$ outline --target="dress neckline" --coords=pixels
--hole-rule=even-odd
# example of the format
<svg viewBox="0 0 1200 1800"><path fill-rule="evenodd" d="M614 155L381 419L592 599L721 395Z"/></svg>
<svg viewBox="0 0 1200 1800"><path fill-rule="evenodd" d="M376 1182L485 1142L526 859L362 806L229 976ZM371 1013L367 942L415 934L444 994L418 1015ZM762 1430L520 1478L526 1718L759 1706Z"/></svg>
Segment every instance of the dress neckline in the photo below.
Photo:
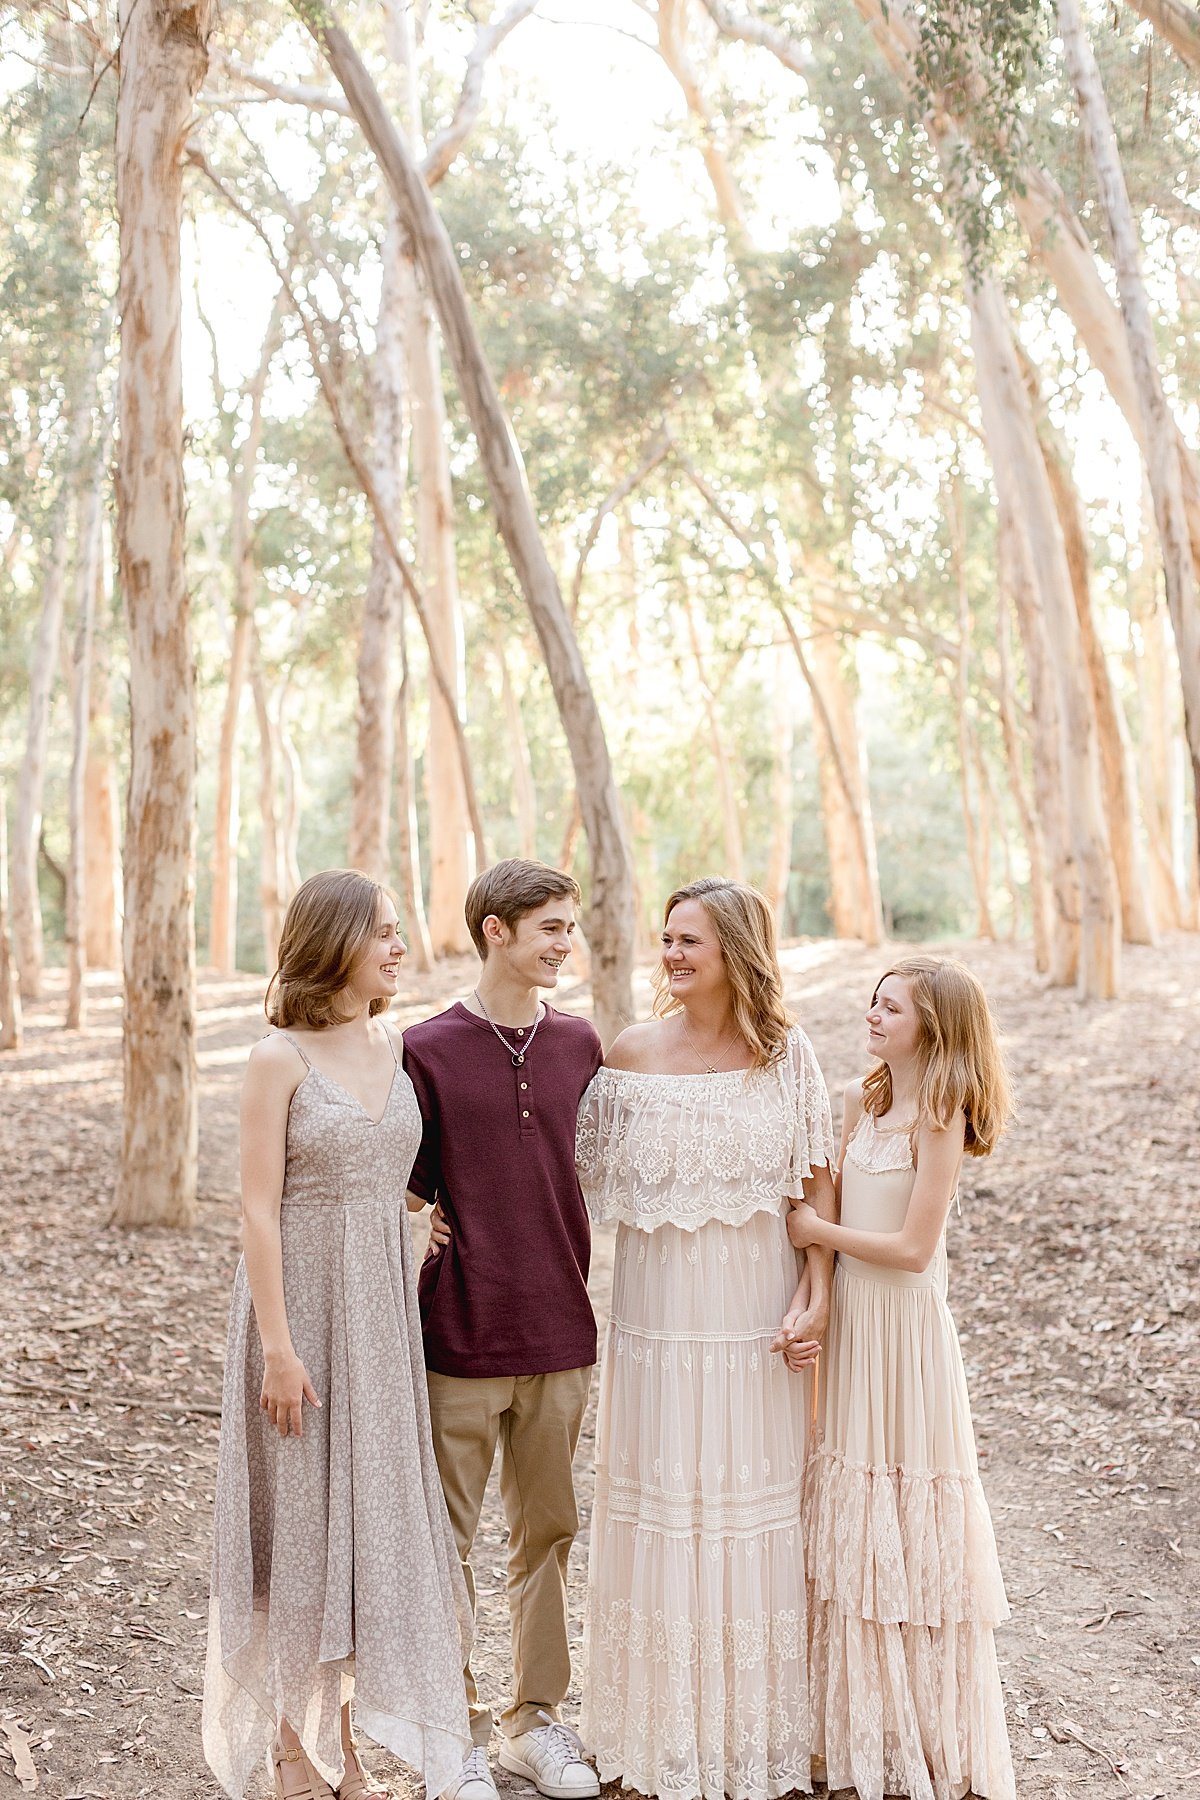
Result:
<svg viewBox="0 0 1200 1800"><path fill-rule="evenodd" d="M334 1087L355 1105L372 1128L377 1129L383 1122L391 1105L400 1068L400 1064L390 1033L386 1033L388 1045L393 1057L393 1070L383 1109L377 1118L373 1118L361 1098L340 1081L312 1062L308 1055L289 1030L281 1029L280 1033L297 1051L306 1065L306 1075L297 1086L293 1098L306 1083L311 1075L315 1074Z"/></svg>

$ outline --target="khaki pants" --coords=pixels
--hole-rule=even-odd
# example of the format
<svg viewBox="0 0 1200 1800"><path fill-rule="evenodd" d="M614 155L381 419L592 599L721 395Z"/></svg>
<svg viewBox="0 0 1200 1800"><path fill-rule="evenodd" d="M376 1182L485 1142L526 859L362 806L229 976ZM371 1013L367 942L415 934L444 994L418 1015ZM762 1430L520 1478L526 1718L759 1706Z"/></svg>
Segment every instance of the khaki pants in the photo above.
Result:
<svg viewBox="0 0 1200 1800"><path fill-rule="evenodd" d="M571 1466L587 1401L591 1367L530 1376L462 1378L428 1372L433 1441L449 1515L473 1609L476 1589L469 1559L498 1440L501 1446L500 1488L509 1529L508 1590L512 1632L513 1700L500 1719L501 1729L510 1737L540 1726L539 1709L555 1717L570 1684L566 1584L567 1558L579 1525ZM473 1743L486 1746L492 1726L492 1712L480 1699L469 1663L464 1672Z"/></svg>

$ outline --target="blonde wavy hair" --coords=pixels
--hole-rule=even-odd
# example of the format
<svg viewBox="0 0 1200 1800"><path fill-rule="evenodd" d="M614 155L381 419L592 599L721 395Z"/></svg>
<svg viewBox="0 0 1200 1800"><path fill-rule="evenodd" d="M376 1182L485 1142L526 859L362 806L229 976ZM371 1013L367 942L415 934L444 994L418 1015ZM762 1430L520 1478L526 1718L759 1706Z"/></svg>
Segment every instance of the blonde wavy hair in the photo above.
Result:
<svg viewBox="0 0 1200 1800"><path fill-rule="evenodd" d="M908 987L918 1019L917 1053L921 1067L916 1123L947 1129L960 1111L965 1115L965 1153L976 1157L991 1154L1013 1110L1013 1099L1002 1047L984 989L970 969L954 959L914 956L899 961L881 977L871 998L874 1007L881 984L890 975L902 979ZM886 1114L892 1106L892 1078L887 1064L880 1062L863 1078L863 1108L877 1117Z"/></svg>
<svg viewBox="0 0 1200 1800"><path fill-rule="evenodd" d="M784 1005L782 976L778 962L774 916L764 896L751 886L712 876L698 879L676 890L665 903L664 928L675 906L691 899L700 903L711 920L717 938L731 992L731 1008L736 1029L753 1054L755 1068L768 1068L785 1054L792 1019ZM661 962L655 974L654 1015L662 1019L681 1009L683 1002L672 995L667 973Z"/></svg>
<svg viewBox="0 0 1200 1800"><path fill-rule="evenodd" d="M339 1002L363 953L381 924L384 898L395 898L381 885L357 870L331 869L312 875L299 886L287 909L279 942L278 966L268 986L263 1007L270 1022L277 1027L299 1026L317 1029L342 1023L346 1016ZM386 1011L391 1000L379 996L368 1003L370 1017Z"/></svg>

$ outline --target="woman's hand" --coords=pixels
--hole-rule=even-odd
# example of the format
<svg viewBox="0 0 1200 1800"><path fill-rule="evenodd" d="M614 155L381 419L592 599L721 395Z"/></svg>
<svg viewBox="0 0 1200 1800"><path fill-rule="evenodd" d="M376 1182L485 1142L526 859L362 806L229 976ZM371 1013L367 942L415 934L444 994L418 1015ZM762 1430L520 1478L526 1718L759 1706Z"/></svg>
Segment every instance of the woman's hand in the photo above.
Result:
<svg viewBox="0 0 1200 1800"><path fill-rule="evenodd" d="M439 1202L434 1205L431 1215L430 1228L430 1237L425 1256L425 1261L439 1254L451 1242L451 1229Z"/></svg>
<svg viewBox="0 0 1200 1800"><path fill-rule="evenodd" d="M815 1317L812 1309L793 1308L785 1316L770 1346L772 1353L781 1354L789 1369L797 1372L815 1363L820 1351L819 1338L824 1329L824 1320L819 1321L820 1329L814 1330Z"/></svg>
<svg viewBox="0 0 1200 1800"><path fill-rule="evenodd" d="M283 1439L290 1433L298 1438L303 1436L302 1407L304 1399L317 1408L321 1404L301 1359L290 1349L270 1353L266 1355L260 1405Z"/></svg>
<svg viewBox="0 0 1200 1800"><path fill-rule="evenodd" d="M821 1243L821 1230L824 1222L814 1208L806 1202L798 1201L789 1211L787 1218L787 1228L790 1241L795 1249L804 1249Z"/></svg>

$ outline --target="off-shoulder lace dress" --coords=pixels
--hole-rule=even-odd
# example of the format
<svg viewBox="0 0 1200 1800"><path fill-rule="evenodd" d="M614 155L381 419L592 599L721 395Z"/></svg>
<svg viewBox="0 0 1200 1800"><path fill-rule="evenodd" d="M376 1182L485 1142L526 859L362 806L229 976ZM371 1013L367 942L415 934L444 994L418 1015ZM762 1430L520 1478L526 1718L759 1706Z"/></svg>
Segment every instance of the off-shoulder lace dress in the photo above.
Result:
<svg viewBox="0 0 1200 1800"><path fill-rule="evenodd" d="M786 1235L787 1200L817 1165L832 1163L835 1149L825 1086L806 1035L795 1028L784 1059L773 1070L676 1077L601 1069L582 1100L578 1137L580 1180L596 1218L617 1220L613 1301L601 1373L584 1657L582 1731L604 1781L615 1780L661 1800L765 1800L811 1786L801 1494L811 1392L808 1376L792 1375L768 1347L797 1284L797 1258Z"/></svg>
<svg viewBox="0 0 1200 1800"><path fill-rule="evenodd" d="M283 1715L298 1733L313 1764L335 1786L342 1777L340 1704L354 1693L356 1723L423 1775L429 1795L438 1795L457 1773L471 1745L461 1670L471 1633L466 1592L434 1458L405 1187L421 1136L420 1116L410 1078L397 1066L384 1113L374 1122L354 1095L311 1066L290 1102L280 1223L285 1300L291 1337L322 1404L304 1407L302 1438L281 1439L259 1407L264 1361L243 1261L238 1266L229 1319L214 1530L213 1574L202 1730L206 1760L226 1794L240 1800Z"/></svg>
<svg viewBox="0 0 1200 1800"><path fill-rule="evenodd" d="M825 1756L829 1789L854 1787L863 1800L898 1794L921 1800L953 1800L969 1791L992 1800L1012 1800L1015 1789L992 1631L1008 1614L990 1518L980 1482L963 1363L947 1296L944 1237L927 1271L913 1274L839 1255L821 1371L818 1427L805 1481L805 1530L809 1585L810 1675L815 1753ZM915 1178L909 1132L881 1128L864 1112L848 1145L842 1176L841 1222L856 1231L891 1232L902 1228Z"/></svg>

